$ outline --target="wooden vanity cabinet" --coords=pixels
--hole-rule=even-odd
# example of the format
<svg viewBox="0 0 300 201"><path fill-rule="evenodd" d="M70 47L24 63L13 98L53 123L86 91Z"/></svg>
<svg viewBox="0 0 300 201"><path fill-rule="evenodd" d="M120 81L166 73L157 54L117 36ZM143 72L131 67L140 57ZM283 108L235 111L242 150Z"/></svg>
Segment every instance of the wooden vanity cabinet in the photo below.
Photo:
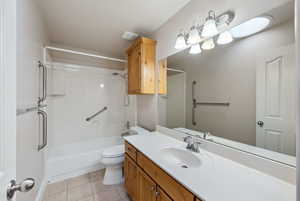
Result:
<svg viewBox="0 0 300 201"><path fill-rule="evenodd" d="M135 162L136 160L137 154L137 150L131 145L129 143L125 142L125 153L129 155Z"/></svg>
<svg viewBox="0 0 300 201"><path fill-rule="evenodd" d="M172 199L159 187L157 187L157 200L155 201L172 201Z"/></svg>
<svg viewBox="0 0 300 201"><path fill-rule="evenodd" d="M126 154L125 153L124 170L125 182L125 186L127 193L130 197L132 201L138 201L137 198L137 174L138 168L136 163Z"/></svg>
<svg viewBox="0 0 300 201"><path fill-rule="evenodd" d="M155 94L155 77L156 55L156 41L145 37L140 37L127 49L128 65L128 94Z"/></svg>
<svg viewBox="0 0 300 201"><path fill-rule="evenodd" d="M174 201L193 201L195 196L191 193L184 187L164 171L144 155L138 151L137 156L137 163L139 167L142 167L145 172L171 197Z"/></svg>
<svg viewBox="0 0 300 201"><path fill-rule="evenodd" d="M139 168L138 169L137 176L138 190L138 194L137 199L140 201L156 201L156 183Z"/></svg>
<svg viewBox="0 0 300 201"><path fill-rule="evenodd" d="M142 169L138 168L138 174L137 178L138 182L138 194L137 199L140 201L172 201L172 199L145 173L144 172Z"/></svg>
<svg viewBox="0 0 300 201"><path fill-rule="evenodd" d="M195 196L182 185L174 179L158 166L135 148L127 142L125 142L125 147L129 147L130 149L125 148L126 153L125 156L125 163L124 167L125 177L125 187L129 196L130 196L133 201L193 201L196 199ZM132 160L132 150L133 148L135 153L134 156L136 157Z"/></svg>

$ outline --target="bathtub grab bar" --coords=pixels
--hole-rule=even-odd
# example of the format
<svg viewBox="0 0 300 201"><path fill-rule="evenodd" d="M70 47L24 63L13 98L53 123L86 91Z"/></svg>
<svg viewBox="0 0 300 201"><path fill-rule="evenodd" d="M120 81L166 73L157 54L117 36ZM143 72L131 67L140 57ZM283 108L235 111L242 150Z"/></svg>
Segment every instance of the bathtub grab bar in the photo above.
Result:
<svg viewBox="0 0 300 201"><path fill-rule="evenodd" d="M41 110L38 110L38 114L42 116L43 120L43 135L42 144L40 145L38 145L38 151L42 150L43 148L47 146L47 113Z"/></svg>
<svg viewBox="0 0 300 201"><path fill-rule="evenodd" d="M35 106L24 108L18 108L16 112L16 114L17 116L25 114L31 112L38 110L38 109L47 107L47 105L41 105L39 106Z"/></svg>
<svg viewBox="0 0 300 201"><path fill-rule="evenodd" d="M105 107L96 113L91 116L87 118L86 117L86 121L90 121L91 120L103 112L108 109L106 106Z"/></svg>
<svg viewBox="0 0 300 201"><path fill-rule="evenodd" d="M40 97L38 97L38 105L40 106L42 102L44 102L46 100L47 96L47 69L45 65L41 62L39 60L38 65L38 67L42 69L42 96Z"/></svg>

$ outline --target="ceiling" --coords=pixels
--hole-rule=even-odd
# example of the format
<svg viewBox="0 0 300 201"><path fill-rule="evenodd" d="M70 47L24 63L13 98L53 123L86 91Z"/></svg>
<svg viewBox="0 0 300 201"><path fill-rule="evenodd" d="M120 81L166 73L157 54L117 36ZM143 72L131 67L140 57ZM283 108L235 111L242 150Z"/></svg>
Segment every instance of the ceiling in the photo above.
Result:
<svg viewBox="0 0 300 201"><path fill-rule="evenodd" d="M48 36L51 44L57 44L66 47L78 48L97 52L102 55L119 58L124 58L125 49L129 46L130 42L126 41L121 38L122 33L126 31L135 32L143 36L149 36L178 11L187 4L190 0L140 0L37 0L39 5L47 28Z"/></svg>

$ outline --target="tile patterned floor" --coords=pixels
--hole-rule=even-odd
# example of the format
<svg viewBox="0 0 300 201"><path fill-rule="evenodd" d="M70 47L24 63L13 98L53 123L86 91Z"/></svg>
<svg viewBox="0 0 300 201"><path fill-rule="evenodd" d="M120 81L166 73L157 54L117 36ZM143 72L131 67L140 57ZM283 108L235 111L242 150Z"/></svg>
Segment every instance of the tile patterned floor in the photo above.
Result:
<svg viewBox="0 0 300 201"><path fill-rule="evenodd" d="M43 201L130 201L124 189L123 184L117 185L103 185L102 182L104 174L104 170L101 170L70 179L55 183L48 184Z"/></svg>

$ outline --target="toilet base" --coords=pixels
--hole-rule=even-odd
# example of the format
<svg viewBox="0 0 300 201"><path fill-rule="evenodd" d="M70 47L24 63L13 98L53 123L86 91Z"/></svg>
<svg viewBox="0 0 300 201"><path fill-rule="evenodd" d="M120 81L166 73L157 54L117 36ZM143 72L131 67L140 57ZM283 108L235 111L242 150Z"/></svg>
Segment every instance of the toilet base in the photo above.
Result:
<svg viewBox="0 0 300 201"><path fill-rule="evenodd" d="M122 165L120 164L121 165L107 166L106 168L104 177L103 182L104 185L110 185L119 184L123 183L124 180L122 170Z"/></svg>

